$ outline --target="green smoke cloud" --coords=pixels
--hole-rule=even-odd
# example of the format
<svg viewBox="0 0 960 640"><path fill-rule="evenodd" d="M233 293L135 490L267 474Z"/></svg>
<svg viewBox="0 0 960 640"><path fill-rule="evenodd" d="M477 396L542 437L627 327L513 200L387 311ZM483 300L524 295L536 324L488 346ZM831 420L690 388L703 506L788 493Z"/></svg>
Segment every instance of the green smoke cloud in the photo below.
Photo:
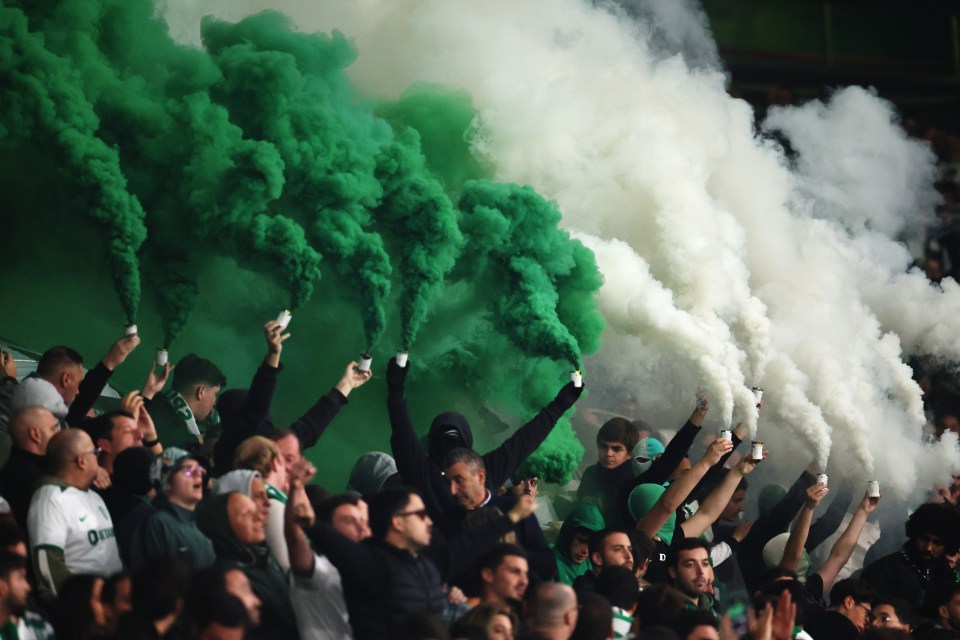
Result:
<svg viewBox="0 0 960 640"><path fill-rule="evenodd" d="M258 327L282 305L297 309L275 412L279 422L294 418L317 398L317 375L333 383L361 341L373 348L382 337L412 347L411 404L422 430L439 410L455 409L470 415L478 429L478 446L494 445L502 436L482 418L493 413L510 425L520 424L554 396L581 355L597 349L603 323L592 300L601 282L592 254L559 229L557 209L530 189L482 180L491 172L470 153L474 114L468 96L437 87L418 87L391 104L376 104L356 95L343 71L357 55L344 35L295 33L285 17L266 12L233 24L209 20L202 24L204 50L174 44L148 0L68 0L54 3L7 3L0 11L0 76L11 96L0 104L0 181L10 198L10 271L0 282L3 298L32 301L5 314L7 336L39 349L64 341L91 355L116 338L115 323L101 280L111 274L125 315L137 316L142 273L144 290L140 335L161 334L173 361L189 349L218 362L235 384L246 384L262 351ZM322 463L322 481L337 489L357 454L368 449L389 450L382 388L376 379L353 402L313 455ZM568 480L583 453L565 418L529 463L547 480ZM114 376L120 388L139 386L150 356L144 349ZM49 259L36 261L26 249L43 239ZM71 323L35 309L69 308Z"/></svg>

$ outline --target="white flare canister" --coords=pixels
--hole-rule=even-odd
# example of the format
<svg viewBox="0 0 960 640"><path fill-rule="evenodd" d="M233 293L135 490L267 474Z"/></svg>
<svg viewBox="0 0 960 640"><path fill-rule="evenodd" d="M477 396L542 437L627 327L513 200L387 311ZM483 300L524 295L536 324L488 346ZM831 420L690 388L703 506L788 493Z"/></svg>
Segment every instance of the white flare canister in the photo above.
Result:
<svg viewBox="0 0 960 640"><path fill-rule="evenodd" d="M361 354L357 370L363 373L369 372L371 367L372 361L372 357L369 353L365 352Z"/></svg>
<svg viewBox="0 0 960 640"><path fill-rule="evenodd" d="M285 330L289 324L292 318L292 314L289 310L285 309L280 312L280 313L275 321L280 325L281 330Z"/></svg>
<svg viewBox="0 0 960 640"><path fill-rule="evenodd" d="M719 430L719 434L718 438L721 440L732 441L732 431L727 429ZM761 454L762 456L762 451Z"/></svg>
<svg viewBox="0 0 960 640"><path fill-rule="evenodd" d="M165 366L168 362L168 353L167 349L163 348L157 348L155 355L155 365L161 367Z"/></svg>
<svg viewBox="0 0 960 640"><path fill-rule="evenodd" d="M756 408L760 408L762 404L763 394L763 389L759 387L752 387L752 391L754 395L755 399Z"/></svg>
<svg viewBox="0 0 960 640"><path fill-rule="evenodd" d="M872 498L880 498L880 485L879 481L872 480L867 482L867 497Z"/></svg>
<svg viewBox="0 0 960 640"><path fill-rule="evenodd" d="M130 336L137 335L138 331L138 328L136 324L128 324L125 328L125 335Z"/></svg>
<svg viewBox="0 0 960 640"><path fill-rule="evenodd" d="M575 387L579 388L582 387L582 374L580 370L576 370L571 373L570 378Z"/></svg>
<svg viewBox="0 0 960 640"><path fill-rule="evenodd" d="M825 473L819 473L821 474L817 474L816 478L817 482L823 484L824 486L828 486L828 475Z"/></svg>
<svg viewBox="0 0 960 640"><path fill-rule="evenodd" d="M408 352L404 351L398 351L395 358L396 363L399 367L403 368L407 365L408 357Z"/></svg>
<svg viewBox="0 0 960 640"><path fill-rule="evenodd" d="M758 461L763 460L764 441L754 440L751 446L751 455L753 460Z"/></svg>

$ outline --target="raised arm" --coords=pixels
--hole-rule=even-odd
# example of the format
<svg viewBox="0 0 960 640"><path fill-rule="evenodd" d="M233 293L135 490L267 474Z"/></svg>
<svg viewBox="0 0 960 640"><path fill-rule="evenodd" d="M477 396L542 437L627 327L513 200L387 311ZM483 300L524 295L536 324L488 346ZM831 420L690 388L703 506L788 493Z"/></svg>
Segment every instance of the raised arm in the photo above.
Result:
<svg viewBox="0 0 960 640"><path fill-rule="evenodd" d="M823 592L828 593L840 571L850 558L855 548L867 519L870 514L877 508L880 498L870 498L865 494L844 532L836 541L827 559L817 571L823 581Z"/></svg>
<svg viewBox="0 0 960 640"><path fill-rule="evenodd" d="M651 538L655 537L669 518L685 501L690 492L696 485L710 467L732 448L732 442L718 439L711 443L704 457L695 464L685 473L668 487L651 510L637 522L636 528Z"/></svg>
<svg viewBox="0 0 960 640"><path fill-rule="evenodd" d="M82 422L101 394L113 372L141 342L137 334L122 337L115 342L101 361L85 375L79 385L77 394L70 406L65 420L69 426L76 427Z"/></svg>
<svg viewBox="0 0 960 640"><path fill-rule="evenodd" d="M361 372L357 369L357 362L349 362L341 378L330 392L321 398L313 407L290 426L299 439L302 449L306 450L314 445L336 416L343 405L347 404L347 398L352 390L361 386L369 380L372 375L371 371Z"/></svg>
<svg viewBox="0 0 960 640"><path fill-rule="evenodd" d="M315 515L305 491L305 482L312 468L309 462L304 459L294 465L290 473L290 491L284 514L284 536L286 541L291 571L295 576L304 577L312 577L315 567L315 555L302 529L312 527L315 521Z"/></svg>
<svg viewBox="0 0 960 640"><path fill-rule="evenodd" d="M681 429L667 445L663 454L651 464L650 468L635 479L634 487L640 484L664 484L686 455L701 430L702 425L709 411L709 402L706 395L700 394L695 408L688 420Z"/></svg>
<svg viewBox="0 0 960 640"><path fill-rule="evenodd" d="M744 458L737 466L728 472L720 483L709 495L697 511L680 525L686 537L697 537L706 531L709 526L718 519L739 485L743 477L750 474L760 461ZM727 442L728 448L732 450L733 443Z"/></svg>
<svg viewBox="0 0 960 640"><path fill-rule="evenodd" d="M807 499L797 518L789 535L779 567L792 571L796 570L803 553L815 510L830 490L821 483L817 483L807 488Z"/></svg>

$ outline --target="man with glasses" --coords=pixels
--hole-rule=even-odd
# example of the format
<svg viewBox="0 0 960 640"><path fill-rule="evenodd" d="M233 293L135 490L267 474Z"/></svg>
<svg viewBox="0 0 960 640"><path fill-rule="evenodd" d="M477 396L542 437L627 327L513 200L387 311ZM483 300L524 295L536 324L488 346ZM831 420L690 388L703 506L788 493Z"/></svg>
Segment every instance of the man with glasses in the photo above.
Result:
<svg viewBox="0 0 960 640"><path fill-rule="evenodd" d="M400 622L412 614L425 614L439 618L443 612L445 599L444 580L462 571L518 522L532 513L535 501L524 495L507 514L479 527L467 530L443 545L431 545L433 523L418 492L410 487L398 487L384 490L371 498L369 506L372 538L356 543L325 522L317 522L308 532L318 553L326 554L340 573L355 640L388 638Z"/></svg>
<svg viewBox="0 0 960 640"><path fill-rule="evenodd" d="M203 498L204 482L206 471L197 458L178 448L169 448L161 458L160 482L162 490L153 503L157 510L141 526L140 530L134 533L131 548L131 558L134 569L149 557L161 556L177 558L194 571L204 569L212 565L216 558L212 542L197 527L195 519L195 509Z"/></svg>
<svg viewBox="0 0 960 640"><path fill-rule="evenodd" d="M53 436L47 446L47 460L54 475L45 478L32 497L27 518L32 557L42 596L48 598L55 597L61 584L71 575L83 573L109 575L123 570L111 517L101 497L90 489L99 469L98 458L100 452L86 432L79 429L66 429Z"/></svg>
<svg viewBox="0 0 960 640"><path fill-rule="evenodd" d="M875 597L875 593L868 583L855 579L845 579L836 583L830 593L830 606L818 615L813 616L804 629L814 638L822 638L836 640L856 639L870 625L872 618L872 603Z"/></svg>

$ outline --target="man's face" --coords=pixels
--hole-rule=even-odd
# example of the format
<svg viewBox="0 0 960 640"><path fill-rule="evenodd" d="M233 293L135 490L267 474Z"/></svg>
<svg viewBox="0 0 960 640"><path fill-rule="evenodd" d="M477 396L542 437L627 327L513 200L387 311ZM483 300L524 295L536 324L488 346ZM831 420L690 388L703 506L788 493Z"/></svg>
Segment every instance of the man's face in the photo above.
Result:
<svg viewBox="0 0 960 640"><path fill-rule="evenodd" d="M674 580L678 588L691 598L699 598L707 589L713 578L713 571L707 550L703 548L696 548L678 552L677 566L669 568L669 573Z"/></svg>
<svg viewBox="0 0 960 640"><path fill-rule="evenodd" d="M482 469L474 469L467 462L459 461L447 468L445 474L450 486L451 492L457 502L462 506L468 509L473 509L480 506L486 498L487 493L484 485L486 472Z"/></svg>
<svg viewBox="0 0 960 640"><path fill-rule="evenodd" d="M630 452L623 443L616 442L598 441L598 450L599 464L601 468L610 470L618 467L630 459Z"/></svg>
<svg viewBox="0 0 960 640"><path fill-rule="evenodd" d="M247 610L248 616L253 626L259 625L260 619L261 602L252 589L249 580L242 570L238 569L232 569L227 571L224 577L226 591L239 598L243 603Z"/></svg>
<svg viewBox="0 0 960 640"><path fill-rule="evenodd" d="M32 428L36 428L36 443L41 452L45 454L49 441L54 435L60 431L60 424L57 418L49 411L45 409L37 408Z"/></svg>
<svg viewBox="0 0 960 640"><path fill-rule="evenodd" d="M888 628L909 630L909 625L905 625L899 618L894 607L891 604L877 604L872 610L873 616L873 621L872 626L880 628Z"/></svg>
<svg viewBox="0 0 960 640"><path fill-rule="evenodd" d="M618 532L610 535L604 540L602 552L593 554L592 561L601 568L612 566L622 566L632 570L633 566L633 560L630 540L626 533Z"/></svg>
<svg viewBox="0 0 960 640"><path fill-rule="evenodd" d="M197 397L193 411L195 419L199 421L203 421L209 417L216 403L217 395L221 389L220 385L213 386L199 385L198 390Z"/></svg>
<svg viewBox="0 0 960 640"><path fill-rule="evenodd" d="M948 629L955 630L960 630L960 595L956 595L945 605L939 606L937 611L939 620L942 626Z"/></svg>
<svg viewBox="0 0 960 640"><path fill-rule="evenodd" d="M495 570L483 569L481 575L484 585L485 595L491 596L500 601L513 601L518 602L522 601L525 592L529 583L528 576L528 562L524 557L508 555L504 557L502 562Z"/></svg>
<svg viewBox="0 0 960 640"><path fill-rule="evenodd" d="M234 493L229 496L228 509L228 516L231 528L237 539L242 543L248 545L259 544L265 540L265 534L264 521L256 504L248 496L238 493Z"/></svg>
<svg viewBox="0 0 960 640"><path fill-rule="evenodd" d="M293 465L302 459L302 454L299 440L294 434L290 434L281 439L276 442L287 471L288 473Z"/></svg>
<svg viewBox="0 0 960 640"><path fill-rule="evenodd" d="M19 616L23 615L27 605L28 596L30 592L31 588L27 578L26 568L21 569L13 569L5 581L7 589L6 600L5 604L9 612Z"/></svg>
<svg viewBox="0 0 960 640"><path fill-rule="evenodd" d="M530 495L532 498L537 499L539 479L536 477L530 477L522 480L514 486L513 492L515 496Z"/></svg>
<svg viewBox="0 0 960 640"><path fill-rule="evenodd" d="M64 369L60 377L60 384L58 387L65 404L69 406L74 400L78 393L79 385L82 381L84 377L84 373L82 365L78 364L72 364Z"/></svg>
<svg viewBox="0 0 960 640"><path fill-rule="evenodd" d="M258 507L263 522L269 521L270 500L267 494L265 484L261 477L254 477L250 486L250 497Z"/></svg>
<svg viewBox="0 0 960 640"><path fill-rule="evenodd" d="M569 552L571 559L576 563L582 562L588 558L589 554L589 540L590 532L585 530L581 530L576 532L571 541Z"/></svg>
<svg viewBox="0 0 960 640"><path fill-rule="evenodd" d="M180 466L175 472L171 474L164 489L170 501L177 505L192 509L203 497L203 477L205 470L194 458L180 462Z"/></svg>
<svg viewBox="0 0 960 640"><path fill-rule="evenodd" d="M332 526L341 533L355 542L359 542L364 539L370 537L371 533L361 510L358 506L351 504L344 504L334 510L331 519Z"/></svg>
<svg viewBox="0 0 960 640"><path fill-rule="evenodd" d="M736 490L721 514L720 519L727 521L735 521L739 519L741 513L743 512L746 495L746 491L742 489Z"/></svg>
<svg viewBox="0 0 960 640"><path fill-rule="evenodd" d="M409 546L416 550L421 549L429 545L431 537L433 523L426 511L424 503L418 495L411 494L408 502L402 512L394 515L393 522L398 524L399 531Z"/></svg>
<svg viewBox="0 0 960 640"><path fill-rule="evenodd" d="M137 424L132 418L125 416L113 416L112 421L113 427L109 444L109 451L114 457L126 449L135 446L142 446L142 434Z"/></svg>
<svg viewBox="0 0 960 640"><path fill-rule="evenodd" d="M78 457L82 457L85 464L84 470L86 471L85 479L80 484L80 488L89 489L98 474L99 466L97 452L92 440L84 431L78 440L79 448Z"/></svg>
<svg viewBox="0 0 960 640"><path fill-rule="evenodd" d="M688 634L684 640L720 640L720 638L718 630L712 626L708 625L701 625L696 627Z"/></svg>
<svg viewBox="0 0 960 640"><path fill-rule="evenodd" d="M914 540L915 549L921 561L929 565L944 554L945 547L944 542L939 536L931 533L920 533Z"/></svg>
<svg viewBox="0 0 960 640"><path fill-rule="evenodd" d="M114 597L112 602L102 604L106 620L106 627L114 634L122 616L133 609L131 597L132 585L131 580L128 576L116 582Z"/></svg>
<svg viewBox="0 0 960 640"><path fill-rule="evenodd" d="M872 612L871 602L858 602L848 595L844 602L844 606L839 609L839 612L850 620L858 629L862 633L869 625Z"/></svg>

